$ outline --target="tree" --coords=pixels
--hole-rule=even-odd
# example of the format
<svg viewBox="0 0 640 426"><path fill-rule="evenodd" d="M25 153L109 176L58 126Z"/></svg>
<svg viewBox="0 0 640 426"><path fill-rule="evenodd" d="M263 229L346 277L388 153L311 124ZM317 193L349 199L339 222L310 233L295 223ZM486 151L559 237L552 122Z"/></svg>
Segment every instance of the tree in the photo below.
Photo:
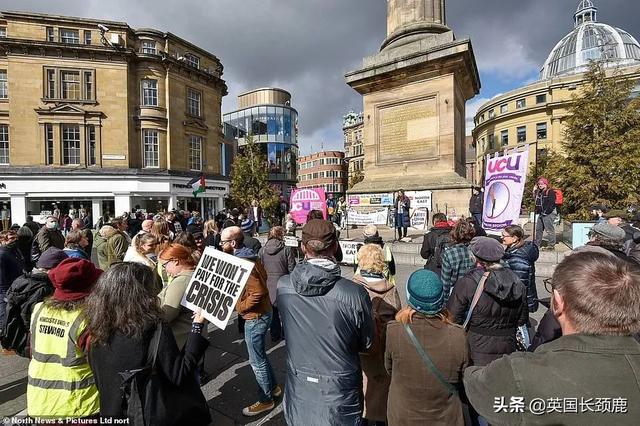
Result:
<svg viewBox="0 0 640 426"><path fill-rule="evenodd" d="M364 180L364 175L362 171L363 170L355 170L351 176L349 178L348 184L348 188L350 189L358 183Z"/></svg>
<svg viewBox="0 0 640 426"><path fill-rule="evenodd" d="M266 157L260 154L259 147L254 143L252 135L248 135L246 139L246 144L242 146L232 165L231 176L231 193L230 197L232 206L242 210L250 206L253 200L257 200L262 208L266 217L273 223L279 207L279 192L268 180L269 175L267 161Z"/></svg>
<svg viewBox="0 0 640 426"><path fill-rule="evenodd" d="M625 208L631 204L638 202L640 187L640 168L637 163L640 158L640 99L631 99L631 92L635 82L625 78L617 71L608 77L601 63L592 62L586 76L581 96L574 96L566 122L562 153L558 155L550 155L546 166L542 172L551 179L552 185L562 189L564 196L563 210L570 219L585 219L589 217L588 206L596 202L605 204L611 208Z"/></svg>

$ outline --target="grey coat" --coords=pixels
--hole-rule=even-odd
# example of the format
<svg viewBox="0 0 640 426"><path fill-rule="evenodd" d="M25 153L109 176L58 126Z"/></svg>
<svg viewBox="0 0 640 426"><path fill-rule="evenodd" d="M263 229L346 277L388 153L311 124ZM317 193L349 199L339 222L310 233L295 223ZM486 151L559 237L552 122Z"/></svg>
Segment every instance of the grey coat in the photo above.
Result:
<svg viewBox="0 0 640 426"><path fill-rule="evenodd" d="M374 329L371 302L365 288L341 277L339 265L320 267L304 261L297 265L291 275L285 276L279 280L277 293L278 305L287 343L287 379L284 403L285 419L288 425L323 426L360 425L363 407L362 386L362 374L359 353L367 351L372 346Z"/></svg>
<svg viewBox="0 0 640 426"><path fill-rule="evenodd" d="M272 305L276 305L276 294L278 281L282 276L287 275L292 272L296 264L295 257L293 252L290 247L286 247L283 241L273 238L268 240L264 246L259 251L258 255L264 266L267 273L267 285L269 292L270 300Z"/></svg>

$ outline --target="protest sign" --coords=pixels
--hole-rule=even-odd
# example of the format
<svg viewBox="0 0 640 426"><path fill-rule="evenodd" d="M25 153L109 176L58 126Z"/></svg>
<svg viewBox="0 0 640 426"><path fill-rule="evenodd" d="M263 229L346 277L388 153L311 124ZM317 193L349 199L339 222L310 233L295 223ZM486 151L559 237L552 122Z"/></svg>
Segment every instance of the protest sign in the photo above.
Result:
<svg viewBox="0 0 640 426"><path fill-rule="evenodd" d="M356 255L358 251L364 244L363 242L340 240L339 244L342 250L343 258L341 263L345 264L352 265L356 263Z"/></svg>
<svg viewBox="0 0 640 426"><path fill-rule="evenodd" d="M323 212L324 219L327 219L326 198L325 192L323 188L315 188L311 189L298 189L293 191L290 200L290 213L294 221L298 224L302 225L306 223L307 214L312 210L319 210Z"/></svg>
<svg viewBox="0 0 640 426"><path fill-rule="evenodd" d="M432 207L432 191L406 191L405 194L411 201L411 209L418 209L425 208L431 211Z"/></svg>
<svg viewBox="0 0 640 426"><path fill-rule="evenodd" d="M410 218L411 226L413 228L422 230L426 229L428 212L426 208L421 208L417 209L413 209L413 212Z"/></svg>
<svg viewBox="0 0 640 426"><path fill-rule="evenodd" d="M354 209L348 210L348 225L366 225L370 224L379 225L384 225L387 223L388 208L383 209L371 212L361 212Z"/></svg>
<svg viewBox="0 0 640 426"><path fill-rule="evenodd" d="M379 206L393 206L393 193L379 193L377 194L356 194L348 196L348 201L350 206L358 207Z"/></svg>
<svg viewBox="0 0 640 426"><path fill-rule="evenodd" d="M206 247L202 256L182 299L181 304L192 311L202 310L203 316L214 325L224 330L243 291L245 285L254 266L252 262L228 254L211 247Z"/></svg>
<svg viewBox="0 0 640 426"><path fill-rule="evenodd" d="M483 228L489 231L499 231L512 224L518 224L529 161L529 150L492 158L488 155L484 188L485 198L483 216Z"/></svg>

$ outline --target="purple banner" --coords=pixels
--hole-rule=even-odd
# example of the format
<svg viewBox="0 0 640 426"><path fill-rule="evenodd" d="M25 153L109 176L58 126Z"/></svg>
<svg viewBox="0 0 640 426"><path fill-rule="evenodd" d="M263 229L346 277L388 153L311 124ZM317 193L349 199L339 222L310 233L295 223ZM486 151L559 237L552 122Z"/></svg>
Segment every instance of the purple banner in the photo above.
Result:
<svg viewBox="0 0 640 426"><path fill-rule="evenodd" d="M484 190L483 228L496 231L503 229L507 226L518 222L520 213L528 165L529 150L500 157L488 158Z"/></svg>

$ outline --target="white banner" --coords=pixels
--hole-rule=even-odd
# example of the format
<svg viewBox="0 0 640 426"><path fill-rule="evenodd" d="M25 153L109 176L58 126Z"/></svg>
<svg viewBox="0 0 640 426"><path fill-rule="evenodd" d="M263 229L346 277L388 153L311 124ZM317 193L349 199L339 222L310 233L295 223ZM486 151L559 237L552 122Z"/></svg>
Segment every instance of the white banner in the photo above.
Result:
<svg viewBox="0 0 640 426"><path fill-rule="evenodd" d="M346 264L352 265L356 263L356 255L358 251L364 244L363 242L353 241L338 241L342 251L343 258L341 263Z"/></svg>
<svg viewBox="0 0 640 426"><path fill-rule="evenodd" d="M417 209L424 208L432 210L432 191L406 191L405 194L411 201L410 205L411 209Z"/></svg>
<svg viewBox="0 0 640 426"><path fill-rule="evenodd" d="M348 225L367 225L371 224L378 225L387 225L388 208L367 213L357 211L353 208L348 210Z"/></svg>
<svg viewBox="0 0 640 426"><path fill-rule="evenodd" d="M529 161L529 149L522 152L517 152L501 157L487 158L487 165L484 189L484 195L483 228L489 231L499 231L512 224L518 224Z"/></svg>
<svg viewBox="0 0 640 426"><path fill-rule="evenodd" d="M428 212L424 207L419 209L414 209L410 219L411 227L416 229L425 230L427 226L427 220Z"/></svg>
<svg viewBox="0 0 640 426"><path fill-rule="evenodd" d="M240 297L254 265L252 262L227 254L212 247L206 247L184 295L181 304L191 310L196 312L200 307L204 316L207 320L221 329L225 329Z"/></svg>

